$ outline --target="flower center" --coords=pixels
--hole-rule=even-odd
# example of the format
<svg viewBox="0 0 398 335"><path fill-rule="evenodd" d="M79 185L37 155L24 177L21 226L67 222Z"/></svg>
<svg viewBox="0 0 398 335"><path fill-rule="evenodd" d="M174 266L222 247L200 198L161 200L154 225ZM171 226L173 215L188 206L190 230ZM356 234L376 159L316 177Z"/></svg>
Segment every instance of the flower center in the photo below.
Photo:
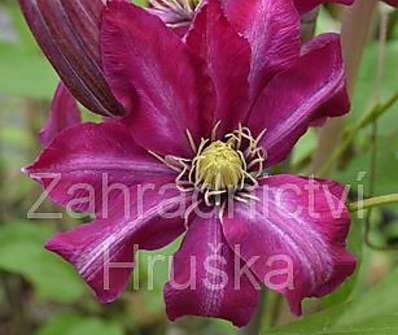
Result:
<svg viewBox="0 0 398 335"><path fill-rule="evenodd" d="M189 23L193 18L195 12L198 7L201 0L149 0L150 6L149 11L154 14L158 16L168 25L172 27L178 27L185 24Z"/></svg>
<svg viewBox="0 0 398 335"><path fill-rule="evenodd" d="M212 143L197 156L196 177L196 182L202 184L202 189L205 189L213 191L228 190L235 190L241 182L244 177L243 162L237 151L233 147L233 141L229 141L225 143L221 141L217 141Z"/></svg>
<svg viewBox="0 0 398 335"><path fill-rule="evenodd" d="M197 191L204 196L198 202L204 201L207 206L217 205L224 209L227 199L231 198L246 203L251 200L259 200L251 193L258 184L257 179L262 176L266 154L259 144L265 133L265 129L255 138L249 129L240 125L238 129L231 133L225 135L222 141L217 139L217 130L220 123L217 123L211 133L211 137L206 139L202 138L198 146L191 134L187 129L187 138L194 154L193 158L183 158L170 155L162 156L150 151L150 153L170 168L178 173L175 183L180 192L193 192Z"/></svg>

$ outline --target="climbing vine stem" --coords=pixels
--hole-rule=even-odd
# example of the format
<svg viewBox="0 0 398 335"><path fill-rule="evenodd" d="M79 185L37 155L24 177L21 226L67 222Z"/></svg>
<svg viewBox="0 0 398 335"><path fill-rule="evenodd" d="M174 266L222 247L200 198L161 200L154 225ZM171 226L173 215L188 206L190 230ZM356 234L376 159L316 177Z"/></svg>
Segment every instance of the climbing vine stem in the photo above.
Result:
<svg viewBox="0 0 398 335"><path fill-rule="evenodd" d="M386 195L381 196L377 196L363 200L358 201L356 202L352 202L348 204L348 207L351 212L357 212L363 210L369 209L386 205L393 204L398 204L398 193Z"/></svg>

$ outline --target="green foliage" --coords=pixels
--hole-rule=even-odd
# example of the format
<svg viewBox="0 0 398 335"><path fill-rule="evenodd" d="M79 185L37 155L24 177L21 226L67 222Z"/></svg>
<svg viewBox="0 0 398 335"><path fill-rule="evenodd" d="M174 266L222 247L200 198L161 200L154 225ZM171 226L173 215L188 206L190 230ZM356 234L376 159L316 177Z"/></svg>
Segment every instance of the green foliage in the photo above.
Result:
<svg viewBox="0 0 398 335"><path fill-rule="evenodd" d="M317 314L265 333L269 335L335 335L339 334L350 335L394 335L398 333L398 271L394 271L380 284L376 287L355 300L342 304L336 305Z"/></svg>
<svg viewBox="0 0 398 335"><path fill-rule="evenodd" d="M35 291L39 299L48 299L59 302L70 303L75 301L81 297L86 291L83 283L70 266L58 257L49 252L44 249L44 242L54 233L54 229L47 226L41 223L25 222L17 222L19 221L5 224L0 226L0 269L8 272L20 274L34 285Z"/></svg>
<svg viewBox="0 0 398 335"><path fill-rule="evenodd" d="M58 257L44 249L45 241L56 232L57 222L44 223L17 219L25 216L27 204L20 199L30 203L29 197L34 195L33 183L19 173L19 168L31 160L39 148L36 142L37 129L44 123L43 115L30 118L30 111L25 108L25 99L46 101L42 109L46 112L58 78L51 66L38 49L17 6L17 1L0 1L0 8L10 16L17 38L13 41L0 40L0 104L2 117L0 129L1 154L0 159L0 173L8 183L1 190L1 203L8 207L0 225L0 275L4 274L11 280L22 277L29 283L29 303L33 310L49 310L32 323L39 326L36 335L67 335L90 334L106 335L137 334L165 334L164 329L169 326L166 320L162 290L168 276L169 257L178 249L180 239L163 250L152 252L140 252L136 266L136 278L141 284L139 290L129 289L117 303L101 307L91 296L86 286L71 266ZM360 266L354 275L332 294L311 305L320 309L319 313L307 315L299 320L266 332L275 335L341 335L390 335L398 333L398 271L393 272L379 285L371 289L369 277L374 273L372 265L374 253L363 247L363 221L354 220L348 240L350 250L358 257ZM382 194L397 192L398 151L398 106L395 106L379 119L378 152L375 193ZM362 129L333 177L341 182L350 184L356 191L360 184L367 184L369 180L370 141L369 128ZM348 122L355 123L375 102L378 55L378 46L376 42L371 42L365 53L353 102L353 110ZM385 62L386 68L379 96L382 102L398 91L398 42L396 38L387 42ZM176 324L176 333L187 334L233 334L237 332L227 321L188 318ZM292 160L293 164L302 167L301 163L310 157L317 144L316 130L312 130L304 136L296 147ZM339 29L340 25L327 10L322 9L317 32L328 32ZM397 217L395 223L383 228L388 236L398 237ZM154 274L148 272L149 256L162 256L156 264ZM396 262L396 255L385 256L390 263L378 276L382 277ZM85 111L83 120L99 120L100 118ZM382 221L382 214L376 211L373 220ZM147 6L147 0L134 0L138 5ZM398 37L398 23L390 34ZM360 171L366 172L366 177L358 180ZM397 207L392 205L392 214L396 215ZM37 106L33 112L42 112ZM0 314L4 307L1 301ZM0 290L1 300L4 292ZM153 287L148 286L152 281Z"/></svg>
<svg viewBox="0 0 398 335"><path fill-rule="evenodd" d="M378 142L377 163L375 193L378 194L387 194L397 192L396 184L398 167L398 132L394 132L389 135L382 135L378 137ZM363 144L363 150L361 150L361 146L359 146L358 151L349 164L345 169L340 171L336 176L342 181L348 183L353 183L354 189L360 183L367 182L369 177L368 168L370 157L366 137ZM358 182L359 172L365 172L366 176Z"/></svg>
<svg viewBox="0 0 398 335"><path fill-rule="evenodd" d="M378 89L376 82L378 69L379 45L375 42L369 45L365 52L360 71L358 81L353 100L353 109L350 115L350 120L356 120L370 108L374 104L379 91L381 96L377 97L382 101L386 100L398 91L398 71L395 70L398 68L398 41L391 41L386 45L385 52L385 69L381 85ZM380 125L378 133L381 135L388 135L397 129L397 119L398 105L394 105L380 120Z"/></svg>
<svg viewBox="0 0 398 335"><path fill-rule="evenodd" d="M107 335L124 335L123 329L114 322L92 317L87 317L72 313L65 313L54 316L54 318L50 320L48 324L37 332L36 335L80 335L84 334Z"/></svg>
<svg viewBox="0 0 398 335"><path fill-rule="evenodd" d="M26 28L26 24L17 6L17 2L0 8L7 12L12 19L13 27L16 31L17 37L15 41L4 41L0 40L0 93L7 94L40 98L49 98L52 94L57 81L57 76L48 61L41 54L32 38L30 33Z"/></svg>
<svg viewBox="0 0 398 335"><path fill-rule="evenodd" d="M148 1L146 0L132 0L132 2L136 4L144 7L148 5Z"/></svg>
<svg viewBox="0 0 398 335"><path fill-rule="evenodd" d="M17 46L4 43L0 43L0 88L1 92L14 95L27 96L39 98L46 98L51 96L57 81L57 77L52 69L44 58L38 54L27 53Z"/></svg>

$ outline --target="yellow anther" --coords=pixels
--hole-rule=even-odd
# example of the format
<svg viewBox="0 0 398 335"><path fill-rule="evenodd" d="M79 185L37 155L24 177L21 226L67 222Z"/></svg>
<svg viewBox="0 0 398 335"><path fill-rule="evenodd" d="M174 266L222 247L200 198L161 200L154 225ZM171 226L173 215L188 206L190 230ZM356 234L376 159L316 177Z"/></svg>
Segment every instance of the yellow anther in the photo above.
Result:
<svg viewBox="0 0 398 335"><path fill-rule="evenodd" d="M198 204L203 202L208 206L215 206L220 208L220 216L221 218L226 207L226 201L233 199L245 203L253 201L259 201L258 197L252 193L258 186L257 178L262 177L264 165L268 155L259 143L267 130L263 130L256 138L250 130L240 124L238 129L231 133L224 135L223 141L217 140L217 132L220 122L216 123L209 138L202 138L197 143L190 131L186 131L188 141L194 154L192 158L177 157L172 155L162 156L149 150L152 155L171 169L178 173L175 182L176 188L182 192L194 192L199 191L203 197ZM191 210L189 209L186 218L186 224Z"/></svg>
<svg viewBox="0 0 398 335"><path fill-rule="evenodd" d="M225 143L221 141L217 141L212 143L198 156L196 169L197 169L196 173L198 178L197 182L201 183L203 188L212 191L234 190L240 185L242 180L244 177L244 162L242 162L241 157L234 148L231 142Z"/></svg>

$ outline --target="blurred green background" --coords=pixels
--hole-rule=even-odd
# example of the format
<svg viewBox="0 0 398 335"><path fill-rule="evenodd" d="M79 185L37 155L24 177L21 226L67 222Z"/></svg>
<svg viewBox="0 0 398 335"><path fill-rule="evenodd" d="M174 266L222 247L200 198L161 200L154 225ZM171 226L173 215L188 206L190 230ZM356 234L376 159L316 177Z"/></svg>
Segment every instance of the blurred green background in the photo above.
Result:
<svg viewBox="0 0 398 335"><path fill-rule="evenodd" d="M46 120L50 101L57 82L57 76L36 46L14 0L10 1L1 0L0 5L0 215L0 334L78 335L164 334L170 335L189 334L236 334L236 330L223 321L188 318L172 324L166 320L161 288L167 279L168 262L160 262L155 274L155 290L150 290L144 287L126 292L118 302L105 306L99 305L71 267L56 256L44 250L43 244L55 231L72 228L78 221L67 217L60 220L26 220L27 211L40 193L39 187L19 172L20 168L32 161L40 150L36 135ZM350 248L360 257L361 265L356 275L334 294L320 301L309 301L306 305L307 317L299 321L293 320L285 305L277 304L282 312L276 323L283 325L267 334L398 334L398 289L397 254L393 252L376 252L363 244L363 221L355 219L350 237ZM378 165L376 173L376 194L397 193L398 177L398 107L394 106L380 119L378 135ZM378 51L376 38L371 38L363 62L349 122L354 124L372 104L377 67ZM366 183L369 175L369 128L361 131L334 173L335 179L356 186L359 171L368 172L360 182ZM398 23L398 12L392 12L385 61L386 66L382 99L386 99L398 91ZM398 207L393 206L374 212L372 219L373 230L372 239L382 244L394 245L398 240ZM305 173L309 156L316 146L316 131L312 130L304 137L295 150L292 160L292 169L297 173ZM318 28L319 32L339 29L338 11L322 9ZM140 279L144 284L146 276L146 253L140 253ZM178 246L179 241L162 251L162 255L170 255ZM270 294L266 297L270 306L280 299ZM56 208L47 201L41 209L51 211ZM91 115L85 113L85 119L96 119ZM320 313L315 313L324 307L329 307Z"/></svg>

